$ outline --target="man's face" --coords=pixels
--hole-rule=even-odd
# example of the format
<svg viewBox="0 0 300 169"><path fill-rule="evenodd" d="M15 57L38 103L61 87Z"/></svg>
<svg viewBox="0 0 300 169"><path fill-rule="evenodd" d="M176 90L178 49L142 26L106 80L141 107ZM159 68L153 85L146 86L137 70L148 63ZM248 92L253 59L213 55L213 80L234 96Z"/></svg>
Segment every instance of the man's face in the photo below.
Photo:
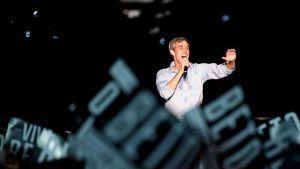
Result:
<svg viewBox="0 0 300 169"><path fill-rule="evenodd" d="M189 49L189 44L185 41L181 41L183 42L176 42L174 52L175 58L177 62L181 63L182 59L184 58L189 59L190 50Z"/></svg>

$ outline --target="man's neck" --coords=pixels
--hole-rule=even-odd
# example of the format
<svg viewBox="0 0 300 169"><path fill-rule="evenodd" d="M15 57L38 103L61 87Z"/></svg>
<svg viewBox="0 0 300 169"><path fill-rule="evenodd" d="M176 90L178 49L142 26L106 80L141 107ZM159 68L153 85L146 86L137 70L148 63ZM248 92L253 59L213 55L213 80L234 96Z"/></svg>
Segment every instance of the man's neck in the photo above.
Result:
<svg viewBox="0 0 300 169"><path fill-rule="evenodd" d="M173 69L176 70L177 73L180 69L180 64L174 61L175 64L173 65Z"/></svg>

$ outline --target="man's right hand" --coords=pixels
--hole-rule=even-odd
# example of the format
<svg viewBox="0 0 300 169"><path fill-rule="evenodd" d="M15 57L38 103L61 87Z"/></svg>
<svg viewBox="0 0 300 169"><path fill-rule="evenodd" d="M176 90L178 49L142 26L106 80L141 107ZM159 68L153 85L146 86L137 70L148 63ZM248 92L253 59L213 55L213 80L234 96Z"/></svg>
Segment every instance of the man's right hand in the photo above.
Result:
<svg viewBox="0 0 300 169"><path fill-rule="evenodd" d="M182 57L181 64L181 70L180 70L183 74L184 71L184 69L185 65L187 68L189 65L189 61L187 57Z"/></svg>

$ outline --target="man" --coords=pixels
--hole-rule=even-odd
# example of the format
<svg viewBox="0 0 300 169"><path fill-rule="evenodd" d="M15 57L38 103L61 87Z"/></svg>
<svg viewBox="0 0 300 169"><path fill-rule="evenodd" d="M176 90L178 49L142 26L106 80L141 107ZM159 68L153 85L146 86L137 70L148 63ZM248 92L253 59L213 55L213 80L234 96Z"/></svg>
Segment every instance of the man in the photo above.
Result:
<svg viewBox="0 0 300 169"><path fill-rule="evenodd" d="M236 53L235 49L228 49L225 57L221 58L225 60L225 63L220 64L212 63L189 63L190 51L190 45L188 39L184 37L176 37L169 42L169 51L173 58L173 60L168 68L161 69L157 72L156 81L156 85L160 96L166 100L165 105L166 107L173 115L179 119L182 119L185 113L197 106L201 105L203 98L203 86L205 81L212 79L219 79L225 77L229 75L233 72L235 67Z"/></svg>

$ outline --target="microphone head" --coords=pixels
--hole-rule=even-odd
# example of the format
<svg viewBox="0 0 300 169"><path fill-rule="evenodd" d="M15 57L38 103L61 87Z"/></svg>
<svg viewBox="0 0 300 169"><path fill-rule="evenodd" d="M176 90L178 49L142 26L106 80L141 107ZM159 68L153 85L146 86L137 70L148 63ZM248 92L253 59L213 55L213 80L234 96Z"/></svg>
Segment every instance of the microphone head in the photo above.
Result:
<svg viewBox="0 0 300 169"><path fill-rule="evenodd" d="M187 72L188 67L186 65L184 68L184 72Z"/></svg>
<svg viewBox="0 0 300 169"><path fill-rule="evenodd" d="M186 79L187 73L187 71L188 67L186 65L184 68L183 78Z"/></svg>

